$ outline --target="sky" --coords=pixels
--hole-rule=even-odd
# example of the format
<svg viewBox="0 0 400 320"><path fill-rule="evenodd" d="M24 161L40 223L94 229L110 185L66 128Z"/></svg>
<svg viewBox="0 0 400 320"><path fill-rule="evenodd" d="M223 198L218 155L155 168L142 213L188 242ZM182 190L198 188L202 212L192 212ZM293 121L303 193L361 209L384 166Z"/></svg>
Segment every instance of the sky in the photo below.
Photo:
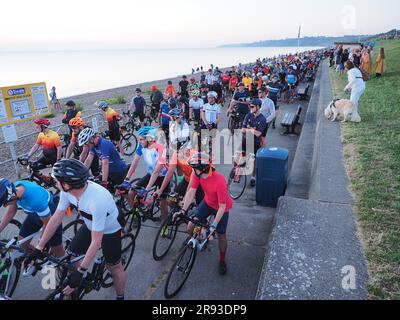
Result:
<svg viewBox="0 0 400 320"><path fill-rule="evenodd" d="M302 36L336 36L352 34L372 34L389 31L394 28L400 28L400 2L396 0L339 0L331 1L309 0L288 0L282 1L256 0L89 0L20 0L9 6L3 6L2 17L0 21L0 51L15 51L124 49L191 48L213 47L224 44L243 43L265 40L291 38L297 37L298 25L302 25Z"/></svg>

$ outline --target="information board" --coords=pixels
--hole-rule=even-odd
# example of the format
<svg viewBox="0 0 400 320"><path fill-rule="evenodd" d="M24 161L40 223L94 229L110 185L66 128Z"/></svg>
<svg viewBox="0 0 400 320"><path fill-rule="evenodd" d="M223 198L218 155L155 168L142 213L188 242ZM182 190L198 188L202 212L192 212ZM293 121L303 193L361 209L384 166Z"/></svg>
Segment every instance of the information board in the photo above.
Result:
<svg viewBox="0 0 400 320"><path fill-rule="evenodd" d="M51 109L46 88L46 84L44 83L36 83L5 87L0 87L0 126L5 126L11 124L29 120L39 117L42 117L51 113Z"/></svg>

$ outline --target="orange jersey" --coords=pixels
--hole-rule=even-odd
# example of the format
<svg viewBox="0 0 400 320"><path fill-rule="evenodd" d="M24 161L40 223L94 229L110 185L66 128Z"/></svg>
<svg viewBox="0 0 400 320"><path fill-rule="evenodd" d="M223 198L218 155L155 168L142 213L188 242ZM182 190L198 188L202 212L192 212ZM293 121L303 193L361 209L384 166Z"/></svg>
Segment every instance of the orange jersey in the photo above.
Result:
<svg viewBox="0 0 400 320"><path fill-rule="evenodd" d="M42 146L43 150L44 155L48 154L53 153L57 151L57 147L61 146L61 142L59 136L55 131L49 130L48 131L45 135L43 132L39 133L36 143Z"/></svg>
<svg viewBox="0 0 400 320"><path fill-rule="evenodd" d="M177 94L175 94L175 90L173 85L167 85L166 89L165 90L165 94L169 96L169 97L173 97Z"/></svg>
<svg viewBox="0 0 400 320"><path fill-rule="evenodd" d="M120 114L110 107L108 107L106 113L106 119L108 123L112 123L113 122L115 118L119 118L120 116Z"/></svg>

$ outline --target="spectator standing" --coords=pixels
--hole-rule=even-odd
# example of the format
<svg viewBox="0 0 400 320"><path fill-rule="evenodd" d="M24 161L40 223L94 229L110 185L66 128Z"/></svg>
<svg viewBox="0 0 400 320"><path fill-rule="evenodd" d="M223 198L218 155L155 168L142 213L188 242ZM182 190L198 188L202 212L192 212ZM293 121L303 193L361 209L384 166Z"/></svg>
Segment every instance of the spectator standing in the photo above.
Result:
<svg viewBox="0 0 400 320"><path fill-rule="evenodd" d="M57 97L56 92L56 88L53 86L50 93L49 92L50 100L50 101L53 107L53 111L54 110L57 112L61 111L61 105Z"/></svg>
<svg viewBox="0 0 400 320"><path fill-rule="evenodd" d="M385 71L386 68L385 63L385 57L386 59L384 48L381 48L378 56L376 62L376 68L375 70L377 79L378 78L380 78Z"/></svg>
<svg viewBox="0 0 400 320"><path fill-rule="evenodd" d="M161 91L159 90L158 89L156 85L152 85L151 88L151 92L150 99L152 106L156 108L157 113L159 113L161 104L163 100L163 95Z"/></svg>
<svg viewBox="0 0 400 320"><path fill-rule="evenodd" d="M350 100L354 103L355 107L351 117L351 121L356 122L361 122L361 119L358 113L358 108L359 100L366 88L361 71L355 67L353 62L347 61L345 64L345 66L348 71L348 84L343 91L351 91L351 96Z"/></svg>
<svg viewBox="0 0 400 320"><path fill-rule="evenodd" d="M183 75L182 79L179 83L179 85L180 91L179 91L181 95L187 98L189 98L189 94L188 90L189 82L187 80L187 76L185 75Z"/></svg>

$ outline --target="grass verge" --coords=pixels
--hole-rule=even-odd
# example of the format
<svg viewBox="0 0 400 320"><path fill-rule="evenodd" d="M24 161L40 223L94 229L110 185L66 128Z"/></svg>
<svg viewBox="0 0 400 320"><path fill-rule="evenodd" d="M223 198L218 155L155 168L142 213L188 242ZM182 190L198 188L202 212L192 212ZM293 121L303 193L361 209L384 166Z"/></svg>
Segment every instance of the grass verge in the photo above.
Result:
<svg viewBox="0 0 400 320"><path fill-rule="evenodd" d="M371 299L400 299L400 103L400 40L395 40L377 41L374 62L381 46L385 48L387 69L382 78L378 80L372 73L372 79L367 82L367 89L360 101L359 112L362 119L361 124L347 123L342 126L342 136L345 152L346 165L351 182L351 186L356 198L356 210L364 244L366 258L369 266L370 280L368 290ZM346 98L350 97L342 91L347 83L347 76L340 77L332 68L330 72L334 98Z"/></svg>

